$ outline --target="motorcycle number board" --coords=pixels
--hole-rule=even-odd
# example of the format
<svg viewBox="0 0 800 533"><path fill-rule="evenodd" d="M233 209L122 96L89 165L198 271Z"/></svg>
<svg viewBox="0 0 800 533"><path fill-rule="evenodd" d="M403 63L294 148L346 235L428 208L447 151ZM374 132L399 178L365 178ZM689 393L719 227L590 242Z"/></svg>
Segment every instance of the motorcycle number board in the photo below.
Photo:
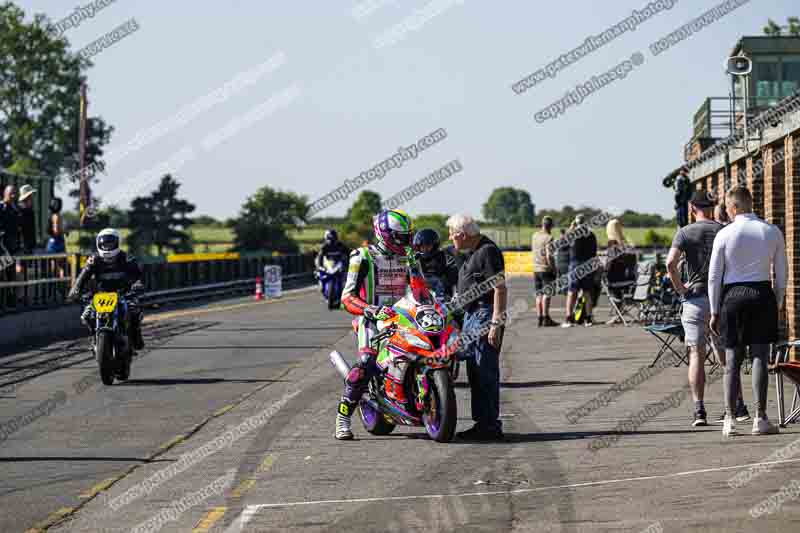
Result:
<svg viewBox="0 0 800 533"><path fill-rule="evenodd" d="M115 293L103 292L105 293L98 293L93 296L93 305L96 311L100 313L109 313L113 311L117 305L118 295Z"/></svg>
<svg viewBox="0 0 800 533"><path fill-rule="evenodd" d="M444 322L441 316L433 309L421 309L417 311L416 320L421 329L426 332L433 333L440 332L444 327Z"/></svg>

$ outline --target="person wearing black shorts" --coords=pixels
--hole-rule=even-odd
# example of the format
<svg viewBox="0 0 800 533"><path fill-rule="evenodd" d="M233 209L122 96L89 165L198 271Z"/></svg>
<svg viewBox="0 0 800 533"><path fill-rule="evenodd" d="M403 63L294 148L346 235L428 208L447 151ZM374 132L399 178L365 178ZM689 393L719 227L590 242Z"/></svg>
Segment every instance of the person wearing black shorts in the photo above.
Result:
<svg viewBox="0 0 800 533"><path fill-rule="evenodd" d="M778 315L782 306L787 283L787 261L784 237L779 228L757 217L752 211L752 196L746 188L735 188L726 195L727 210L732 222L719 231L714 240L709 271L708 286L711 315L710 328L722 338L726 354L725 393L726 415L723 426L723 436L736 435L734 410L741 384L739 371L745 354L745 347L749 345L752 361L753 393L757 412L751 434L758 435L777 433L779 429L767 419L766 410L768 387L768 369L769 345L778 341ZM770 281L774 276L774 290Z"/></svg>
<svg viewBox="0 0 800 533"><path fill-rule="evenodd" d="M538 327L550 327L560 325L550 318L550 304L551 298L555 291L555 260L554 239L552 235L553 221L551 217L545 216L542 220L542 229L532 236L532 247L534 278L534 286L536 294L536 302L538 317Z"/></svg>

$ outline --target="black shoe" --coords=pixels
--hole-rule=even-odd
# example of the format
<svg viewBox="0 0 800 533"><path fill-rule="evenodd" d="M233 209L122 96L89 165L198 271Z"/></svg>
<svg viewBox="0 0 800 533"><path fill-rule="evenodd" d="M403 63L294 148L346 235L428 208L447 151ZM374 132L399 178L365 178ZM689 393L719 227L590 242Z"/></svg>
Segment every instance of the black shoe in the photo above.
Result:
<svg viewBox="0 0 800 533"><path fill-rule="evenodd" d="M538 318L538 326L539 328L543 327L544 321L544 317L540 316Z"/></svg>
<svg viewBox="0 0 800 533"><path fill-rule="evenodd" d="M708 426L706 412L702 410L695 412L694 418L693 427L704 426Z"/></svg>
<svg viewBox="0 0 800 533"><path fill-rule="evenodd" d="M744 422L750 420L751 418L747 409L744 404L740 404L736 409L735 416L737 422Z"/></svg>
<svg viewBox="0 0 800 533"><path fill-rule="evenodd" d="M482 432L482 431L476 423L473 427L468 430L457 432L456 435L458 438L466 440L473 440L477 438Z"/></svg>
<svg viewBox="0 0 800 533"><path fill-rule="evenodd" d="M547 327L556 327L560 326L560 324L552 320L551 316L546 316L544 320L544 326Z"/></svg>
<svg viewBox="0 0 800 533"><path fill-rule="evenodd" d="M142 350L145 346L141 331L137 331L133 336L133 347L137 350Z"/></svg>
<svg viewBox="0 0 800 533"><path fill-rule="evenodd" d="M457 436L461 439L466 440L483 442L494 441L501 441L505 439L502 430L487 430L480 427L476 424L471 429L457 433Z"/></svg>

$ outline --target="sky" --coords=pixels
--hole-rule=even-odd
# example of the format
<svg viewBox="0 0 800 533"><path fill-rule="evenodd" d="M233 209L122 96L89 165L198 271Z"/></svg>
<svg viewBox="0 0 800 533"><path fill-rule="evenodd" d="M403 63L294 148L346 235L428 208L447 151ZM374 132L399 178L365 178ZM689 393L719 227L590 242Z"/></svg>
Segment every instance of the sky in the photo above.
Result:
<svg viewBox="0 0 800 533"><path fill-rule="evenodd" d="M585 205L606 209L630 209L673 217L672 193L661 185L662 178L683 162L683 147L692 135L692 117L707 96L727 96L730 83L723 62L741 35L760 35L768 17L785 24L786 17L800 14L795 0L752 0L656 56L648 47L718 4L719 0L661 0L673 5L519 95L511 85L649 5L649 0L514 1L438 0L247 1L117 0L64 32L75 52L133 18L139 28L94 56L88 74L90 116L100 116L115 129L107 152L127 145L141 133L162 122L162 132L109 167L94 193L117 198L127 208L132 196L154 189L158 172L167 167L181 184L181 194L197 206L196 213L222 218L236 217L245 199L263 186L299 193L314 201L440 127L448 136L366 186L386 199L455 159L464 169L400 207L412 214L465 212L479 217L481 206L495 187L508 186L528 190L537 209ZM640 51L644 62L551 120L537 121L535 115L592 78L613 68ZM17 0L29 18L40 12L57 22L92 1ZM320 212L319 216L344 214L357 192ZM230 90L224 98L200 100L204 106L186 107L227 85ZM395 41L379 46L381 37L394 30ZM178 122L171 118L183 109L195 109ZM210 134L218 137L212 147L204 143Z"/></svg>

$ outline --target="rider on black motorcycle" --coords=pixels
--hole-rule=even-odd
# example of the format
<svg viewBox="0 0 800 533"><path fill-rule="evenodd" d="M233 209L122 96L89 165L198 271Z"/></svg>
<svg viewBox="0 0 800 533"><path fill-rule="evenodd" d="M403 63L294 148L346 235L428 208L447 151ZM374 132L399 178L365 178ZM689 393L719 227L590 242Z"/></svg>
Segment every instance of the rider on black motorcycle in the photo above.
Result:
<svg viewBox="0 0 800 533"><path fill-rule="evenodd" d="M324 270L323 263L325 259L329 259L335 262L341 262L346 268L349 253L349 249L338 239L338 235L335 229L327 229L324 235L324 241L320 250L315 260L315 265L318 270ZM322 285L319 289L323 290Z"/></svg>
<svg viewBox="0 0 800 533"><path fill-rule="evenodd" d="M370 380L379 370L376 362L377 353L370 345L370 341L377 332L377 317L384 315L392 316L394 312L391 306L405 295L409 282L407 267L406 250L411 244L413 230L411 218L404 212L399 210L383 210L372 220L376 244L356 249L351 253L346 284L343 291L342 302L349 313L359 316L358 323L358 361L346 378L345 389L338 408L335 438L341 440L352 440L351 417ZM387 380L394 382L392 398L400 403L406 401L402 385L403 368L391 366Z"/></svg>
<svg viewBox="0 0 800 533"><path fill-rule="evenodd" d="M458 281L458 274L459 266L455 256L440 248L440 237L434 229L426 228L415 233L413 247L418 255L423 273L434 291L442 297L448 300L452 298Z"/></svg>
<svg viewBox="0 0 800 533"><path fill-rule="evenodd" d="M84 268L80 272L68 296L69 300L74 300L82 293L83 287L90 278L94 277L97 283L97 291L104 292L128 292L132 290L136 291L142 288L141 280L142 270L132 255L128 255L120 249L120 235L118 231L107 227L98 234L96 240L97 254L89 257ZM127 296L127 312L131 336L135 349L140 350L144 348L144 343L141 331L141 325L143 314L134 296ZM93 339L95 333L94 329L95 319L93 306L89 303L81 315L81 320L88 328Z"/></svg>

